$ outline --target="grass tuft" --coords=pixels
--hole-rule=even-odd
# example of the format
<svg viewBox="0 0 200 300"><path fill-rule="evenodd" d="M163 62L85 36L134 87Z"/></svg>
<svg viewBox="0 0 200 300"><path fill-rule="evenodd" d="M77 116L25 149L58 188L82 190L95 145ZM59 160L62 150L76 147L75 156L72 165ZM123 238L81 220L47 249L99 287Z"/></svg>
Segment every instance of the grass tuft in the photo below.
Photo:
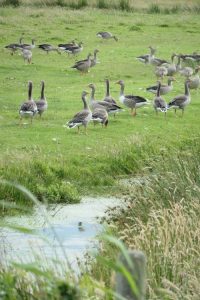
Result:
<svg viewBox="0 0 200 300"><path fill-rule="evenodd" d="M122 10L126 11L130 11L131 9L130 5L130 1L128 0L120 0L119 4L119 8Z"/></svg>
<svg viewBox="0 0 200 300"><path fill-rule="evenodd" d="M155 4L151 4L147 10L148 13L151 14L160 14L161 13L161 9L160 9L159 5Z"/></svg>

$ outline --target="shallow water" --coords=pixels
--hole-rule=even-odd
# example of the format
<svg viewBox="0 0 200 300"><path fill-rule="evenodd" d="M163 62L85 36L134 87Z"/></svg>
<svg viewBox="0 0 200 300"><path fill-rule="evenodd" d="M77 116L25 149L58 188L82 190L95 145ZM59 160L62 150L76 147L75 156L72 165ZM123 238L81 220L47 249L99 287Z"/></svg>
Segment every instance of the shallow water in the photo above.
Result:
<svg viewBox="0 0 200 300"><path fill-rule="evenodd" d="M36 260L48 264L53 260L63 261L67 259L71 267L75 269L77 268L77 259L82 260L86 251L93 249L97 251L98 245L97 241L94 237L103 229L102 225L98 223L97 217L101 217L105 215L105 211L109 208L113 208L120 205L121 201L115 198L96 198L86 197L88 198L83 198L80 204L66 205L59 204L57 205L52 205L46 208L47 218L43 212L44 206L35 208L33 214L14 217L7 217L5 221L12 224L36 230L36 234L27 234L6 228L0 230L0 262L7 265L12 261L17 262L26 262L30 263Z"/></svg>

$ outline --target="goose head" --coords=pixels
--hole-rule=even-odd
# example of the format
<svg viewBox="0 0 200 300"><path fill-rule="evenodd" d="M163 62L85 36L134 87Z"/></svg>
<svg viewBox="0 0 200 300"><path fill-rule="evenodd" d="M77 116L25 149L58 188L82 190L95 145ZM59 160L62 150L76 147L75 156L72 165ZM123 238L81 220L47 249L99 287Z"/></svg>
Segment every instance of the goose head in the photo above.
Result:
<svg viewBox="0 0 200 300"><path fill-rule="evenodd" d="M92 89L95 89L95 85L93 83L89 83L91 84L88 84L88 87Z"/></svg>
<svg viewBox="0 0 200 300"><path fill-rule="evenodd" d="M122 86L124 85L124 81L123 80L119 80L114 83L116 84L120 84L118 85Z"/></svg>
<svg viewBox="0 0 200 300"><path fill-rule="evenodd" d="M86 97L89 93L88 92L84 90L82 93L82 97Z"/></svg>

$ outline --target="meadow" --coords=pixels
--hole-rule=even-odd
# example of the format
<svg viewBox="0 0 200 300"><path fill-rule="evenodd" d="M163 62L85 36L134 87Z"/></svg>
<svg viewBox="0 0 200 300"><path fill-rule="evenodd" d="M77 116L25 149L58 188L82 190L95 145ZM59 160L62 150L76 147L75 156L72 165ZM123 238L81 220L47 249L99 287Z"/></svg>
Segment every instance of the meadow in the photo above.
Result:
<svg viewBox="0 0 200 300"><path fill-rule="evenodd" d="M199 129L198 119L199 110L198 93L192 91L192 103L187 109L183 118L174 116L174 112L169 110L166 121L162 114L156 116L151 105L139 110L136 118L132 118L126 108L115 119L110 115L108 129L90 124L87 137L83 134L77 135L76 130L68 130L62 127L77 112L82 109L81 92L88 89L87 85L91 82L96 85L96 99L102 99L105 93L105 77L110 79L111 94L118 100L119 88L114 82L119 79L125 79L125 92L140 95L152 100L153 96L145 91L146 87L156 82L152 66L145 66L136 60L136 56L148 52L147 46L152 45L158 48L158 57L169 59L172 52L182 52L189 53L198 50L199 16L187 13L174 15L147 14L141 19L141 13L131 13L113 10L99 10L93 9L75 10L61 9L60 7L46 8L21 7L17 8L5 7L0 11L1 33L1 87L0 94L1 116L0 122L1 130L1 177L24 185L37 195L41 200L43 196L50 199L55 198L62 201L78 201L79 195L90 192L95 193L99 190L103 191L107 185L110 192L115 184L114 179L117 175L132 174L144 163L144 156L149 152L142 149L152 143L156 152L160 147L180 144L189 136ZM77 71L70 68L77 58L69 57L64 52L60 55L55 52L47 55L37 48L33 50L32 65L24 64L22 57L18 54L11 56L4 46L12 42L17 42L20 36L24 37L24 42L30 42L32 37L36 39L36 44L45 43L50 43L54 45L71 40L75 38L84 42L84 49L78 58L82 59L96 48L100 50L98 58L100 62L86 76L81 76ZM49 106L48 110L40 121L37 115L32 126L26 125L20 128L18 111L20 104L27 99L27 80L33 80L33 96L36 100L40 95L40 81L44 79L46 86L45 91ZM119 38L118 43L113 40L102 41L96 37L96 33L101 30L109 30ZM178 76L173 92L165 97L168 102L174 95L184 93L183 77ZM1 186L1 193L5 199L11 200L16 199L16 192Z"/></svg>
<svg viewBox="0 0 200 300"><path fill-rule="evenodd" d="M183 118L179 111L175 117L173 110L168 110L166 119L161 112L157 117L151 104L138 110L137 116L133 118L127 108L115 117L110 116L107 129L89 124L87 137L83 132L78 136L76 129L68 130L62 126L77 112L82 109L81 92L88 89L87 85L92 82L96 85L96 99L102 99L105 94L105 78L110 78L111 95L118 100L120 87L114 83L121 78L125 81L125 93L141 95L152 101L154 96L146 92L145 88L157 82L151 65L144 65L136 60L136 56L147 53L150 45L157 47L157 56L169 60L172 53L186 53L199 52L199 19L198 10L178 10L166 13L158 13L154 10L145 12L107 9L101 10L87 6L80 10L72 10L67 7L40 5L26 5L15 8L5 7L0 9L0 52L1 58L0 81L0 152L0 178L22 184L37 196L41 202L45 199L51 202L78 202L83 194L121 194L130 195L130 210L113 217L114 231L131 248L138 247L146 252L149 259L148 299L160 299L156 289L163 287L169 291L165 299L198 299L198 265L194 258L199 246L198 232L193 236L191 232L197 228L198 213L199 169L199 116L200 110L199 91L191 91L191 104L186 108ZM20 272L20 280L16 280L15 271L8 273L1 270L0 277L1 288L7 293L7 299L64 299L66 290L73 295L73 289L56 279L52 273L41 273L36 267L29 270L39 276L38 286L30 291L27 287L27 279L23 278L25 270ZM77 58L70 57L65 53L59 54L55 52L47 54L36 48L33 51L32 64L27 65L19 53L11 56L5 45L18 41L21 35L28 44L35 37L36 44L49 43L54 45L76 39L84 42L84 48ZM21 103L27 99L27 82L33 80L33 96L36 100L40 95L40 81L45 80L45 92L49 106L41 120L36 115L32 126L26 123L20 128L18 110ZM12 213L5 207L5 203L32 205L15 189L1 184L1 214ZM92 278L100 279L103 285L110 286L110 272L101 267L88 279L86 275L81 284L89 290L86 299L105 299L95 294ZM93 52L95 48L99 49L98 64L85 76L70 68L77 59L85 58L89 52ZM118 184L118 178L148 175L149 180L146 187L128 188ZM164 97L168 103L175 95L184 93L184 78L177 74L173 91ZM103 41L96 37L96 32L107 29L118 37L118 43L113 40ZM180 236L179 242L173 253L173 261L167 259L171 250L171 242L165 243L169 240L175 243L176 236ZM188 257L181 254L181 249L187 253L188 247L193 252L184 266L183 262ZM105 245L105 255L111 256L109 245ZM188 283L185 275L191 270Z"/></svg>

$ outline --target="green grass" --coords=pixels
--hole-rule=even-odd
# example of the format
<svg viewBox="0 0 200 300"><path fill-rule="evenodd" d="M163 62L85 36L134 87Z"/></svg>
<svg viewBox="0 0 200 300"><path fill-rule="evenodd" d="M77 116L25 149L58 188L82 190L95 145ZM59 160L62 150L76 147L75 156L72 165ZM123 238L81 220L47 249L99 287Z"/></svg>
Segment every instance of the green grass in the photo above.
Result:
<svg viewBox="0 0 200 300"><path fill-rule="evenodd" d="M195 35L185 31L198 30L199 24L199 17L191 14L179 15L153 15L146 14L141 24L141 14L108 10L104 11L89 9L73 11L59 8L37 8L21 7L16 9L10 8L2 8L0 14L1 27L0 52L2 59L0 77L1 81L0 100L1 113L0 118L0 152L1 178L19 182L24 185L41 198L45 197L52 199L59 190L67 190L70 183L70 190L63 201L75 201L79 198L78 194L91 193L106 189L115 191L114 180L117 175L130 174L136 173L145 163L144 157L151 154L150 144L154 145L154 150L159 152L161 147L172 145L178 148L187 137L199 130L198 120L200 107L198 93L192 91L192 103L186 110L184 118L176 117L172 111L168 112L167 121L161 113L157 118L151 106L140 109L136 118L132 118L127 109L116 117L110 116L107 130L90 124L87 137L83 134L77 135L76 130L68 130L62 127L78 111L82 109L81 92L87 88L88 83L93 82L96 86L96 99L102 99L105 93L104 78L110 78L111 94L118 100L119 86L114 84L117 79L124 79L126 84L125 93L139 94L152 100L154 96L146 93L145 88L155 82L152 66L145 66L137 61L135 57L148 51L147 46L152 45L158 47L158 56L168 60L172 52L182 52L189 53L198 49L199 45ZM19 39L23 34L25 42L30 42L31 38L35 38L37 44L44 43L51 43L55 45L76 38L84 42L84 49L77 59L85 58L87 54L96 48L100 49L99 56L100 64L90 70L89 74L82 76L76 71L70 68L74 63L75 58L68 57L64 52L60 56L56 53L45 54L38 49L33 49L33 64L29 65L24 64L22 57L18 54L11 56L4 46ZM49 107L42 120L35 118L32 126L26 125L20 128L18 110L21 103L27 99L27 80L33 80L33 96L36 100L40 94L40 81L44 80L46 84L45 90ZM102 41L95 36L99 30L108 30L119 37L119 41ZM183 78L178 77L173 92L164 98L168 101L174 96L183 92ZM12 200L16 199L16 193L2 186L1 195L3 199ZM18 194L17 199L24 201Z"/></svg>
<svg viewBox="0 0 200 300"><path fill-rule="evenodd" d="M124 242L129 249L138 249L144 252L147 258L147 299L163 299L167 300L178 299L194 299L198 298L199 292L199 286L198 284L200 276L198 254L200 244L199 233L199 219L200 203L199 199L200 183L200 160L199 153L200 147L199 136L196 138L191 138L183 145L179 151L175 150L173 154L168 152L164 148L161 156L155 155L154 159L150 160L147 168L143 169L140 179L127 188L128 193L128 209L113 212L113 210L110 211L111 219L108 219L112 226L108 230L116 235L118 239ZM100 280L108 286L112 286L111 273L107 266L102 266L101 261L96 263L93 272L90 273L96 280ZM101 248L100 256L109 261L117 257L118 250L109 243L104 242Z"/></svg>
<svg viewBox="0 0 200 300"><path fill-rule="evenodd" d="M102 99L105 93L104 79L109 77L112 95L117 99L119 93L118 86L113 83L119 79L124 79L126 84L126 92L148 97L152 101L153 96L145 92L145 88L155 82L152 67L144 65L136 61L135 57L146 52L149 45L158 47L158 57L169 59L172 52L181 52L190 53L199 49L199 42L197 36L200 21L198 16L190 11L171 15L171 11L166 14L147 14L131 13L126 11L86 9L78 10L69 10L58 7L50 8L37 8L28 6L16 8L7 7L0 10L0 51L1 59L0 80L1 84L0 95L0 178L23 184L42 200L72 202L77 202L83 194L102 192L118 193L121 188L115 181L121 176L148 176L147 184L130 188L130 211L114 216L113 221L117 227L118 234L130 248L139 248L147 252L149 283L148 290L150 299L161 299L156 288L163 288L171 295L162 299L186 299L198 297L199 266L195 256L199 250L199 140L199 116L200 110L199 93L192 91L192 102L186 109L184 117L176 116L169 110L166 121L161 113L156 117L151 106L138 110L137 118L132 118L127 109L115 118L111 116L107 130L90 124L87 137L83 134L77 135L76 130L66 130L63 126L82 106L80 95L90 82L95 83L97 88L96 99ZM31 38L35 38L37 44L44 43L56 44L77 38L84 41L84 49L78 58L85 58L88 53L98 47L100 63L85 76L71 69L75 59L63 54L51 53L47 55L37 49L33 49L33 65L26 65L18 54L11 56L4 46L19 39L23 34L25 42L30 42ZM63 299L71 289L63 281L60 286L52 273L43 273L34 266L21 266L19 272L0 270L0 289L6 292L4 299L30 299L26 272L38 275L38 285L33 290L33 299ZM49 107L42 120L35 118L32 126L26 125L20 129L18 110L20 104L27 99L27 80L33 80L33 95L36 100L40 94L40 81L44 80L46 84L46 94ZM15 189L1 184L1 200L28 206L29 202ZM99 30L110 30L120 39L117 43L113 40L101 41L95 36ZM173 92L164 98L168 101L174 96L183 92L183 78L178 76ZM94 275L110 285L110 272L99 267ZM95 297L92 277L85 286L91 289L91 299ZM127 194L127 189L122 188L123 192Z"/></svg>

